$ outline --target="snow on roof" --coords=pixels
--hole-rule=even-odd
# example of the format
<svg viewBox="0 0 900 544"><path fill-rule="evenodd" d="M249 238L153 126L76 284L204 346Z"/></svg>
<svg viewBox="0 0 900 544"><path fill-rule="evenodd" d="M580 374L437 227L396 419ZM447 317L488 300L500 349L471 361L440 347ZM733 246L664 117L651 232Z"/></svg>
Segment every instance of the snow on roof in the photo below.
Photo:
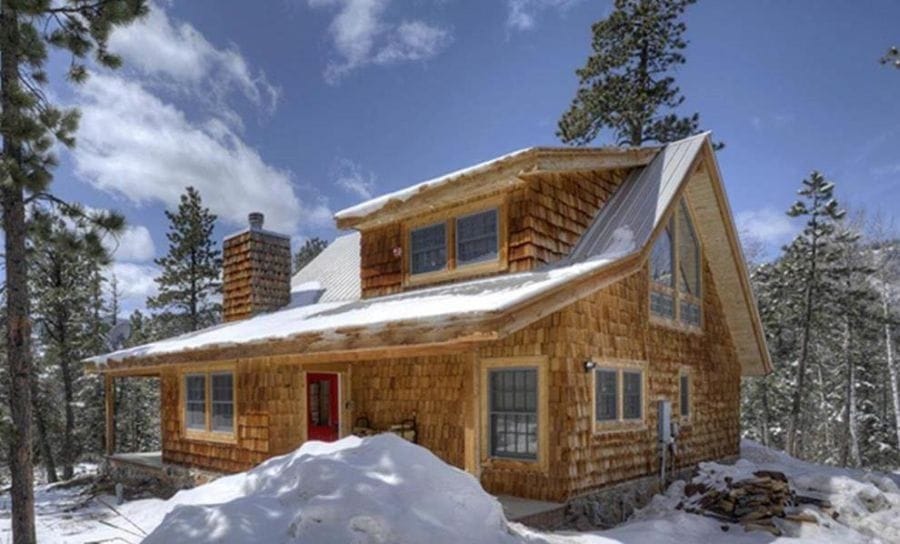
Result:
<svg viewBox="0 0 900 544"><path fill-rule="evenodd" d="M299 293L311 291L319 293L312 302L328 302L357 300L361 298L360 263L360 232L353 232L336 238L315 258L291 278L292 299Z"/></svg>
<svg viewBox="0 0 900 544"><path fill-rule="evenodd" d="M337 238L331 247L335 259L324 252L312 263L308 274L299 273L292 279L295 289L314 294L319 286L328 291L330 281L336 282L334 300L323 297L318 303L303 305L293 304L282 310L168 339L95 357L87 361L96 364L201 349L217 349L263 342L284 340L310 333L334 334L337 329L366 328L375 334L388 325L413 322L420 325L439 324L464 318L477 318L493 316L540 297L565 284L596 273L602 268L640 252L673 200L708 135L703 134L666 145L639 174L630 176L596 218L568 257L554 264L533 270L449 284L397 294L360 300L358 294L359 233ZM356 299L342 299L338 294L352 282ZM354 271L355 283L347 279L349 270ZM440 179L449 179L460 174L455 173ZM484 167L485 163L461 172Z"/></svg>
<svg viewBox="0 0 900 544"><path fill-rule="evenodd" d="M461 177L475 174L493 167L500 163L527 153L536 148L523 148L481 163L446 174L405 188L394 192L385 194L344 209L335 214L335 219L342 219L366 216L384 207L389 201L396 200L405 201L422 191L452 182Z"/></svg>
<svg viewBox="0 0 900 544"><path fill-rule="evenodd" d="M220 348L274 340L285 340L298 335L310 333L327 333L337 328L374 327L412 320L435 323L463 316L502 311L575 279L595 271L625 256L633 247L629 246L629 236L624 235L617 252L560 267L524 272L423 289L405 293L356 301L326 302L280 310L239 321L226 323L199 331L90 358L88 362L101 365L110 362L136 357L145 357L206 348Z"/></svg>

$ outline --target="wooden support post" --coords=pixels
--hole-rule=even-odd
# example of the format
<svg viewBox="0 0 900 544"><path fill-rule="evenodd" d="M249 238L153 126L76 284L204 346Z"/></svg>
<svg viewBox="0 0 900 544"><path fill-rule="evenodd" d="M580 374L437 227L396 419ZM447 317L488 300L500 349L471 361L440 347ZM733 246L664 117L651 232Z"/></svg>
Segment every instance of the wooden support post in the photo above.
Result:
<svg viewBox="0 0 900 544"><path fill-rule="evenodd" d="M480 419L479 409L480 405L480 393L478 361L477 353L473 350L466 358L465 363L463 400L464 398L464 462L465 470L477 478L480 478L480 447L478 443L480 435L478 423Z"/></svg>
<svg viewBox="0 0 900 544"><path fill-rule="evenodd" d="M105 447L107 456L115 453L115 382L115 377L107 373L104 375L105 425Z"/></svg>

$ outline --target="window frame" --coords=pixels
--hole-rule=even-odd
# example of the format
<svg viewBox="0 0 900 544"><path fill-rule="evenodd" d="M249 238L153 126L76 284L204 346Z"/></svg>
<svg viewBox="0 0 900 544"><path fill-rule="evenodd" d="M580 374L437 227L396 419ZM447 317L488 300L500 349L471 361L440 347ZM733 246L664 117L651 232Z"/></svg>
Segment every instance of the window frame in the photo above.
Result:
<svg viewBox="0 0 900 544"><path fill-rule="evenodd" d="M651 253L660 236L664 236L667 229L671 229L672 286L664 285L653 281L651 265L648 258L648 271L647 275L649 286L647 298L648 313L652 323L689 332L699 333L703 331L705 320L705 314L703 306L703 297L705 289L704 280L704 253L701 241L697 233L695 216L685 196L678 197L677 203L665 221L666 226L656 236L651 247ZM679 224L682 214L686 215L695 239L697 250L697 281L699 292L696 296L681 290L681 245ZM653 308L652 299L655 292L672 298L674 314L670 317L656 313ZM699 314L698 324L690 323L683 320L681 307L683 301L698 306Z"/></svg>
<svg viewBox="0 0 900 544"><path fill-rule="evenodd" d="M403 287L422 285L499 272L508 269L507 228L508 207L505 194L457 206L404 221L401 226L402 282ZM460 264L457 261L458 248L457 239L457 220L496 209L497 221L497 254L496 258ZM446 261L443 269L412 274L412 233L417 230L441 223L445 224L445 247Z"/></svg>
<svg viewBox="0 0 900 544"><path fill-rule="evenodd" d="M179 374L180 398L180 405L179 409L182 432L184 438L194 440L233 443L237 442L238 400L237 392L238 386L237 372L234 365L216 365L186 370ZM213 429L213 400L212 396L213 390L212 382L215 375L231 375L231 387L232 423L230 431ZM187 378L201 376L204 380L204 429L189 428L187 421Z"/></svg>
<svg viewBox="0 0 900 544"><path fill-rule="evenodd" d="M483 468L491 468L533 471L545 473L549 470L549 405L548 358L543 356L520 356L518 357L481 358L478 362L479 370L478 376L480 396L480 463ZM492 452L492 433L490 417L492 411L490 404L490 377L492 371L531 369L537 370L537 454L535 458L526 458L506 456L495 456Z"/></svg>
<svg viewBox="0 0 900 544"><path fill-rule="evenodd" d="M590 371L591 387L591 415L593 427L595 434L616 431L624 431L645 429L647 425L648 411L648 375L647 364L642 361L612 360L592 359L601 361ZM616 419L599 419L597 411L598 389L598 376L600 372L616 372ZM640 404L640 418L625 418L625 374L640 374L641 395Z"/></svg>
<svg viewBox="0 0 900 544"><path fill-rule="evenodd" d="M538 398L540 393L539 374L539 369L532 366L524 366L520 367L496 367L488 369L488 397L487 402L489 431L488 429L490 457L497 459L508 459L526 461L536 461L538 456L540 435L540 409ZM527 410L523 411L513 410L495 410L493 392L494 394L493 380L494 376L507 372L529 372L534 373L535 379L535 404L533 412ZM498 414L533 417L537 428L535 432L535 439L537 443L533 454L501 453L497 453L493 420L494 416Z"/></svg>

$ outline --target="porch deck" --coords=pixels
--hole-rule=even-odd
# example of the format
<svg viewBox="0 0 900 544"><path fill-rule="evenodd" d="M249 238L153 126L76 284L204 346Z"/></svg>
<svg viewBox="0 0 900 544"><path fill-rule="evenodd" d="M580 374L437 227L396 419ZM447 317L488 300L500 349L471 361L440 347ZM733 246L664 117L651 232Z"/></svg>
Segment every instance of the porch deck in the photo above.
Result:
<svg viewBox="0 0 900 544"><path fill-rule="evenodd" d="M112 463L116 464L121 463L126 463L152 469L164 470L164 465L162 459L162 451L154 451L152 452L119 453L107 456L107 459Z"/></svg>

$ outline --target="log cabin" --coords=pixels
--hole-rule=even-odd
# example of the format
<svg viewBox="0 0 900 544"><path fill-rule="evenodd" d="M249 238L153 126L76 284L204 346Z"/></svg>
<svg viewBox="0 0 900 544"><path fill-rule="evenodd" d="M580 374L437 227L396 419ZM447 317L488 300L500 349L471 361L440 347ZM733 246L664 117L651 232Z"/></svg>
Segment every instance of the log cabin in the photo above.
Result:
<svg viewBox="0 0 900 544"><path fill-rule="evenodd" d="M251 214L250 227L224 239L223 323L211 328L89 359L89 369L106 377L108 454L115 450L113 402L116 378L157 377L161 387L162 463L225 473L244 470L310 440L333 440L355 433L396 431L471 474L491 493L561 503L627 482L655 477L667 464L675 469L738 455L741 376L770 373L771 365L749 277L708 132L661 146L636 148L528 148L358 204L335 214L338 229L350 230L291 280L290 238L264 229L262 214Z"/></svg>

